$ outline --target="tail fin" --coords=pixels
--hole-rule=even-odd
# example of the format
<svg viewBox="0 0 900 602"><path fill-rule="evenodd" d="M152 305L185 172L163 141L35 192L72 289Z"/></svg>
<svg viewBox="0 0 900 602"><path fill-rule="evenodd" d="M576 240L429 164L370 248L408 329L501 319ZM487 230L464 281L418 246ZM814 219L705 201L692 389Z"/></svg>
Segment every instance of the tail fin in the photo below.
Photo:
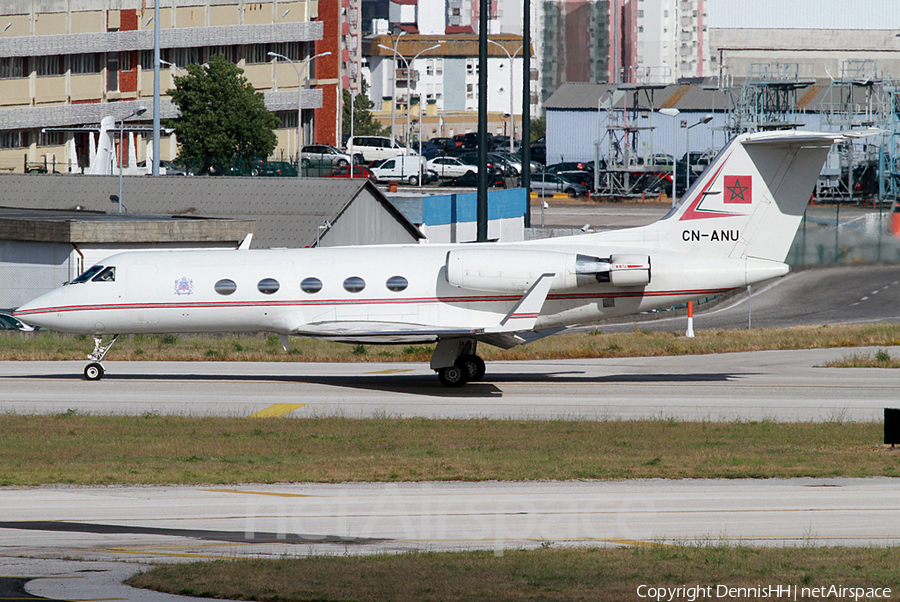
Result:
<svg viewBox="0 0 900 602"><path fill-rule="evenodd" d="M91 165L90 174L95 175L110 175L112 172L112 163L115 157L115 145L113 137L115 130L115 118L111 116L106 116L101 120L96 155Z"/></svg>
<svg viewBox="0 0 900 602"><path fill-rule="evenodd" d="M820 133L799 131L742 134L728 144L687 192L678 206L659 223L658 240L665 248L683 252L739 258L745 257L784 262L827 155L833 143L844 137L838 133Z"/></svg>

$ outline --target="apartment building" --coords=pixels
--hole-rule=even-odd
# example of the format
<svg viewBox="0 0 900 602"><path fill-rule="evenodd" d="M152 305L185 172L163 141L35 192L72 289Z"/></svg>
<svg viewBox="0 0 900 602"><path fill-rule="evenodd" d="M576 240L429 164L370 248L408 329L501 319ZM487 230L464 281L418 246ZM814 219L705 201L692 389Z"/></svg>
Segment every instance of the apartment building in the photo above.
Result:
<svg viewBox="0 0 900 602"><path fill-rule="evenodd" d="M154 20L153 0L4 0L0 14L0 170L10 172L48 168L60 172L80 172L87 164L90 146L96 143L90 131L105 116L121 119L143 104L149 110L134 122L152 123ZM160 118L177 117L177 109L164 94L187 63L201 64L217 53L240 66L253 86L263 93L267 107L280 117L276 155L292 158L298 151L298 106L302 106L303 142L335 143L339 141L341 87L350 64L350 29L344 24L357 0L264 0L252 3L241 0L160 0L161 95ZM127 165L146 159L150 135L139 134L128 145ZM178 153L174 136L162 136L160 158L171 159ZM47 127L85 130L42 132ZM290 62L270 56L270 51L285 56ZM309 58L324 52L332 53L309 62Z"/></svg>
<svg viewBox="0 0 900 602"><path fill-rule="evenodd" d="M374 113L383 124L389 124L393 115L396 138L405 140L406 111L409 106L411 122L415 120L417 126L411 136L415 137L421 119L424 139L476 131L477 122L479 61L478 56L478 36L474 34L434 35L375 36L368 43L367 57L371 77L369 97L381 110ZM488 109L489 131L494 134L509 135L510 114L517 125L521 122L522 102L522 75L523 36L501 34L488 36ZM536 78L528 86L537 84ZM532 93L534 103L538 95Z"/></svg>

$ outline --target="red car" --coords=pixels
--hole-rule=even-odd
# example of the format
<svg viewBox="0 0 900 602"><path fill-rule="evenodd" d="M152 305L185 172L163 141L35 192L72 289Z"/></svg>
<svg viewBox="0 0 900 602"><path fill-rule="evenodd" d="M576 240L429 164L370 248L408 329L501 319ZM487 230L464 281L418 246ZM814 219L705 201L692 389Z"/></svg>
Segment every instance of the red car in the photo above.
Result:
<svg viewBox="0 0 900 602"><path fill-rule="evenodd" d="M372 171L366 167L356 165L358 166L353 166L353 178L366 178L375 183L376 178ZM338 168L330 174L324 177L341 178L350 178L350 166L343 166Z"/></svg>

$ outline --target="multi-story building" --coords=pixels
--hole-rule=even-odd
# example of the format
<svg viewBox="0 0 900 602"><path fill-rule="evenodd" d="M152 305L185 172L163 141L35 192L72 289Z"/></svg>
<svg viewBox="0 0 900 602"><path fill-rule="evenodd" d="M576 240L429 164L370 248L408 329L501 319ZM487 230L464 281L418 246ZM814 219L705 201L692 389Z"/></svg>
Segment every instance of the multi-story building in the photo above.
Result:
<svg viewBox="0 0 900 602"><path fill-rule="evenodd" d="M149 109L141 118L145 124L152 120L154 26L152 0L84 0L77 2L42 2L38 0L8 0L2 3L0 46L0 170L21 171L31 163L54 163L56 171L78 171L85 166L92 141L88 132L41 132L45 127L72 128L96 124L107 115L121 120L142 104ZM349 48L339 46L341 32L347 41L350 31L343 21L356 0L262 0L250 4L241 0L162 0L160 7L161 93L160 118L176 117L177 109L164 94L188 63L203 64L212 54L221 54L242 68L245 76L264 96L267 107L281 118L276 155L294 157L300 143L297 138L298 106L302 106L303 141L333 143L339 141L341 72L344 65L349 65ZM160 158L171 159L177 152L176 140L169 135L161 139ZM128 163L147 158L147 141L144 136L135 145L137 157L129 157ZM288 57L294 64L270 56L270 51ZM309 64L309 58L323 52L332 52ZM309 79L301 91L298 72Z"/></svg>
<svg viewBox="0 0 900 602"><path fill-rule="evenodd" d="M708 2L704 0L642 0L637 3L632 3L626 9L633 8L634 31L630 32L635 42L632 55L627 62L620 81L642 84L664 84L673 83L683 78L698 78L710 76L711 63L707 32L708 28Z"/></svg>
<svg viewBox="0 0 900 602"><path fill-rule="evenodd" d="M473 34L443 35L412 35L377 36L370 40L367 55L371 77L370 98L381 110L374 115L386 125L394 121L395 137L405 141L406 108L411 106L410 119L417 124L411 137L415 137L421 117L424 139L475 131L477 124L478 90L478 36ZM488 54L488 107L490 132L509 136L509 115L520 123L522 108L522 36L504 35L489 35ZM437 49L426 50L437 44Z"/></svg>

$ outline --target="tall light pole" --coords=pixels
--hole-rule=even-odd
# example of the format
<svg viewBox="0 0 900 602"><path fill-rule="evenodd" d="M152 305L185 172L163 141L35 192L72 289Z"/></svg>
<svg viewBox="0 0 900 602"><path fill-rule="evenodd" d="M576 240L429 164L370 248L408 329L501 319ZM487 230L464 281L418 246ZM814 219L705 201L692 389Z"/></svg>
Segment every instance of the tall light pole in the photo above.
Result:
<svg viewBox="0 0 900 602"><path fill-rule="evenodd" d="M510 86L509 92L510 96L510 142L509 146L510 154L513 154L514 130L514 97L513 93L514 83L514 76L513 61L515 56L524 48L524 44L519 46L519 48L511 54L509 52L504 46L493 40L489 39L487 41L503 50L509 60Z"/></svg>
<svg viewBox="0 0 900 602"><path fill-rule="evenodd" d="M703 119L693 124L688 125L686 120L681 120L681 127L686 129L685 143L686 149L685 155L686 161L686 191L690 186L690 172L691 170L689 153L690 151L690 143L689 139L690 133L690 129L702 124L706 124L713 120L713 115L706 115Z"/></svg>
<svg viewBox="0 0 900 602"><path fill-rule="evenodd" d="M406 152L408 156L410 149L409 141L411 94L410 81L412 74L412 69L411 65L414 65L415 60L424 53L438 48L442 45L438 43L417 53L411 60L407 60L404 56L395 49L379 43L379 47L391 51L394 55L402 60L406 66L407 84L406 128L405 140ZM393 120L393 108L396 104L396 68L394 71L394 88L392 102L392 140L393 138L393 129L394 125Z"/></svg>
<svg viewBox="0 0 900 602"><path fill-rule="evenodd" d="M392 43L392 47L387 47L383 45L379 44L379 47L389 50L393 53L392 62L393 71L391 79L392 84L391 126L390 134L392 146L394 142L395 117L396 103L396 73L397 67L396 62L397 48L400 38L408 32L404 31L401 31L395 40L391 35Z"/></svg>
<svg viewBox="0 0 900 602"><path fill-rule="evenodd" d="M147 108L141 104L128 115L120 120L120 136L119 159L118 198L117 196L118 212L122 214L123 176L123 164L124 160L123 153L125 143L123 138L124 130L124 121L133 117L142 115L146 112ZM158 152L155 148L154 152Z"/></svg>
<svg viewBox="0 0 900 602"><path fill-rule="evenodd" d="M311 61L320 57L330 55L330 51L317 54L303 61L303 71L300 70L291 59L284 55L269 51L267 55L275 58L279 58L288 61L294 69L297 74L298 80L298 123L297 130L298 136L297 140L298 146L297 150L298 164L298 178L302 176L302 165L301 150L303 146L302 125L302 106L303 76Z"/></svg>
<svg viewBox="0 0 900 602"><path fill-rule="evenodd" d="M672 206L674 207L676 203L676 193L677 171L677 162L676 153L677 144L673 144L672 155L673 157L672 184ZM675 118L681 113L677 108L664 108L657 111L661 114ZM673 143L675 142L675 137L674 132L677 131L673 127Z"/></svg>

